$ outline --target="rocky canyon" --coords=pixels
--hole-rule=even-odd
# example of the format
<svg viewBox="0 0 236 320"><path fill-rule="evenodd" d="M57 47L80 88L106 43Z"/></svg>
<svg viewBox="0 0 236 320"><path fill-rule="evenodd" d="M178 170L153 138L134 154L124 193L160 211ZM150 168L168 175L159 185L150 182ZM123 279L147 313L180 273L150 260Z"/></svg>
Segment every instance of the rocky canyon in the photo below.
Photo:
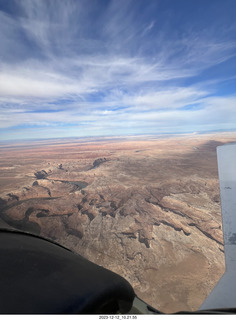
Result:
<svg viewBox="0 0 236 320"><path fill-rule="evenodd" d="M139 297L158 310L169 313L185 310L196 310L201 304L224 272L224 248L221 217L220 199L216 152L216 147L236 140L236 133L199 134L164 137L121 137L89 139L62 139L15 143L2 143L0 147L0 227L27 231L53 240L94 262L121 275L130 282Z"/></svg>

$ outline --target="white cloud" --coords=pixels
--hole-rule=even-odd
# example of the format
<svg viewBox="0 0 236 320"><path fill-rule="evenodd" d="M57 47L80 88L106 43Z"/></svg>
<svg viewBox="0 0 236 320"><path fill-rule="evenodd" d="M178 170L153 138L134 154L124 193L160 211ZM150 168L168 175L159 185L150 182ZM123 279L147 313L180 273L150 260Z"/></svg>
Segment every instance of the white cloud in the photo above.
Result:
<svg viewBox="0 0 236 320"><path fill-rule="evenodd" d="M126 1L112 1L101 11L99 2L95 1L93 6L84 1L57 1L25 0L14 2L20 13L16 18L0 11L0 53L2 58L0 64L0 128L7 128L21 126L58 126L90 123L89 132L104 128L102 132L113 132L112 128L119 130L130 127L154 130L158 126L160 130L193 126L206 126L236 123L235 114L235 97L229 96L223 97L213 96L222 78L217 78L211 83L201 79L201 73L226 61L235 56L236 42L231 39L214 38L207 34L203 35L190 30L179 37L168 37L164 28L157 30L159 18L136 22L135 13L131 10L132 2ZM194 84L194 77L199 77L198 84ZM91 17L95 18L92 25L89 21ZM155 30L155 36L149 37Z"/></svg>

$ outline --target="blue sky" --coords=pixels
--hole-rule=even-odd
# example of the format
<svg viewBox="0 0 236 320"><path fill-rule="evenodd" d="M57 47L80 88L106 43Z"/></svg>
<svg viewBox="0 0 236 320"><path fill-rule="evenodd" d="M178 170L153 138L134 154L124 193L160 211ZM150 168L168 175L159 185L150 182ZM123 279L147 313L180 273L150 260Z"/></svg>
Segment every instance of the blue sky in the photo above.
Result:
<svg viewBox="0 0 236 320"><path fill-rule="evenodd" d="M199 132L210 130L236 130L236 0L230 0L96 0L9 0L0 0L0 140L15 139L73 137L112 135L156 134L168 133Z"/></svg>

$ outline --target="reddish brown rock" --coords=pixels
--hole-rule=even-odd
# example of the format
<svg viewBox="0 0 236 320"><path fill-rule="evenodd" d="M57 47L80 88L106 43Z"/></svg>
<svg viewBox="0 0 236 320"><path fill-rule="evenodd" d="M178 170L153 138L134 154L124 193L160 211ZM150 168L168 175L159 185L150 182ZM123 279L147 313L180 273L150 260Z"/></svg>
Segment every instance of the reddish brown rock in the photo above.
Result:
<svg viewBox="0 0 236 320"><path fill-rule="evenodd" d="M216 153L216 146L235 140L236 134L187 136L164 139L123 140L98 142L78 141L69 141L59 145L36 145L0 149L0 177L2 182L0 192L0 223L35 233L53 239L93 261L120 274L130 281L139 297L158 309L165 312L197 309L220 277L224 270L224 259Z"/></svg>

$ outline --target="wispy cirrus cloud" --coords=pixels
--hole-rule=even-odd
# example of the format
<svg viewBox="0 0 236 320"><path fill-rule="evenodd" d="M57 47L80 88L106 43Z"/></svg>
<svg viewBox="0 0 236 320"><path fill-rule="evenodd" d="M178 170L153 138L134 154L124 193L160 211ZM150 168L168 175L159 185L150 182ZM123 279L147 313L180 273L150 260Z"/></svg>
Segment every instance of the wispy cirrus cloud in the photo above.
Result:
<svg viewBox="0 0 236 320"><path fill-rule="evenodd" d="M231 91L226 93L219 89L222 81L229 81L230 85L236 81L231 72L236 66L236 42L233 35L236 28L235 22L224 16L220 17L221 23L212 21L210 26L206 29L206 20L202 19L202 26L192 12L184 12L184 7L175 8L172 2L155 1L145 4L141 1L96 1L92 2L67 0L19 1L11 1L7 6L0 0L0 54L2 58L0 62L0 128L10 128L2 138L7 138L10 129L28 128L44 126L53 127L52 135L60 132L65 134L64 126L67 126L67 134L74 133L77 124L79 136L83 126L83 132L96 134L129 133L194 131L221 128L230 129L234 128L235 110L235 92ZM210 5L205 4L206 10L211 10ZM231 7L226 5L225 13ZM188 19L192 13L193 20Z"/></svg>

